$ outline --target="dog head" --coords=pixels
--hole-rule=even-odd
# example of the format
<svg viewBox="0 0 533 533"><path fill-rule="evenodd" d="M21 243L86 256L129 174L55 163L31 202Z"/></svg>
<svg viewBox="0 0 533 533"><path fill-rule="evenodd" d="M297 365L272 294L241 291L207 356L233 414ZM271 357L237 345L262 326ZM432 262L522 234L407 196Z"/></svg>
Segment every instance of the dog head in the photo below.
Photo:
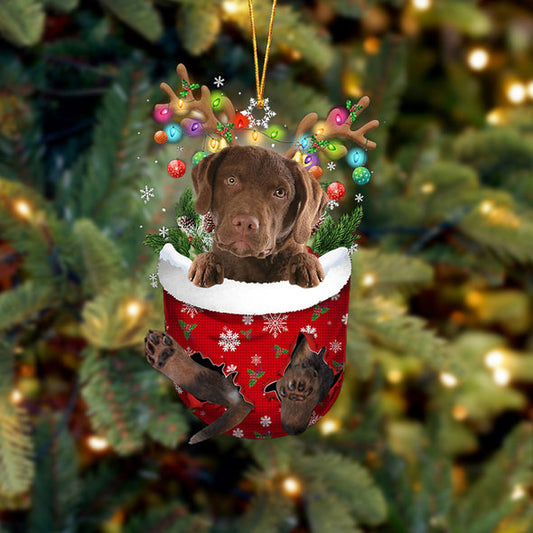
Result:
<svg viewBox="0 0 533 533"><path fill-rule="evenodd" d="M215 225L215 237L218 247L240 257L264 258L272 254L291 237L298 243L303 244L308 239L328 200L327 196L318 183L299 163L276 152L258 147L236 146L226 148L202 160L193 168L192 177L197 197L195 208L200 215L210 211Z"/></svg>

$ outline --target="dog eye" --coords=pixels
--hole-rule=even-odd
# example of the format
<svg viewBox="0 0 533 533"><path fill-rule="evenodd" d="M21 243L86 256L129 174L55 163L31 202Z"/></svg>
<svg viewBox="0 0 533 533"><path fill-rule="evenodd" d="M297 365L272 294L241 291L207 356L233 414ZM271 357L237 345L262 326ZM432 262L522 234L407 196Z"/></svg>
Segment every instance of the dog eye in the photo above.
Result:
<svg viewBox="0 0 533 533"><path fill-rule="evenodd" d="M285 197L286 193L285 189L281 188L278 188L274 193L275 196L279 198L281 198Z"/></svg>
<svg viewBox="0 0 533 533"><path fill-rule="evenodd" d="M235 185L237 183L237 179L235 177L231 176L226 179L226 184L230 185L231 186Z"/></svg>

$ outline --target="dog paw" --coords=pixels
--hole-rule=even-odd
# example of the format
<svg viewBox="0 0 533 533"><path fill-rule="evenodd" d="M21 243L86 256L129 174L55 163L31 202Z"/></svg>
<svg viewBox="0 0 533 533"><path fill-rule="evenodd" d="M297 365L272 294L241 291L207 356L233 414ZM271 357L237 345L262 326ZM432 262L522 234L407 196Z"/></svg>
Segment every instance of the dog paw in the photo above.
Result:
<svg viewBox="0 0 533 533"><path fill-rule="evenodd" d="M175 340L165 333L150 330L146 338L145 336L145 351L147 360L150 365L158 370L162 370L170 358L171 358L176 354L178 346Z"/></svg>
<svg viewBox="0 0 533 533"><path fill-rule="evenodd" d="M285 383L281 382L279 388L278 393L282 400L287 399L298 402L304 401L311 395L314 390L312 380L308 380L303 376L298 378L289 380ZM313 377L315 382L318 375L315 370Z"/></svg>
<svg viewBox="0 0 533 533"><path fill-rule="evenodd" d="M217 261L212 253L207 252L196 256L188 272L188 276L194 285L201 287L207 288L217 284L223 283L224 278L223 265Z"/></svg>
<svg viewBox="0 0 533 533"><path fill-rule="evenodd" d="M318 286L325 276L320 262L317 257L309 253L301 253L294 256L289 263L289 282L292 284L296 284L304 288L308 288Z"/></svg>

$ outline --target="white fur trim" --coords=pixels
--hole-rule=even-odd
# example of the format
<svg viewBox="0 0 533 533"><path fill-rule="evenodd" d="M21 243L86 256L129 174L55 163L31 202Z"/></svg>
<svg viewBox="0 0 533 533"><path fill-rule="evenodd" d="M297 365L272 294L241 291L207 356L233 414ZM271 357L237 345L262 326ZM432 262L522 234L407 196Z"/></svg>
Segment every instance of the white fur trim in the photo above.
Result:
<svg viewBox="0 0 533 533"><path fill-rule="evenodd" d="M311 307L337 294L348 281L351 274L351 262L348 250L341 247L324 254L320 259L326 278L315 288L303 288L285 281L269 283L250 283L225 279L223 283L209 288L203 288L193 285L187 276L192 260L178 253L171 244L167 243L160 252L158 271L160 283L167 292L180 301L200 308L223 313L258 315L264 314L297 311Z"/></svg>

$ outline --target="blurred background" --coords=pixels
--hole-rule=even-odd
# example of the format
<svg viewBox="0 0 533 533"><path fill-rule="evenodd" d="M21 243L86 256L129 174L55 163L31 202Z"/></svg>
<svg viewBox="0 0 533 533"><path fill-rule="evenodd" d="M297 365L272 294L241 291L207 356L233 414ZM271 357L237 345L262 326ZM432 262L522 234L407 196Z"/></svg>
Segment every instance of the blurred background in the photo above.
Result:
<svg viewBox="0 0 533 533"><path fill-rule="evenodd" d="M167 101L158 86L162 80L179 89L175 64L185 62L192 80L216 89L215 78L224 78L221 88L241 111L256 94L247 0L7 0L0 5L0 532L226 532L533 533L533 5L527 0L279 0L264 91L277 120L292 132L304 114L315 110L324 119L329 109L367 93L372 99L363 121L378 118L382 125L367 135L379 145L369 156L370 183L354 185L349 166L339 159L334 169L325 168L321 182L341 181L347 190L335 213L352 210L360 193L364 212L358 251L354 253L345 378L342 391L332 410L300 437L249 441L225 435L192 447L186 440L203 425L179 401L170 381L146 365L142 342L147 328L161 329L164 321L161 289L155 277L157 257L142 243L146 234L175 223L174 203L190 181L191 155L200 148L193 138L161 147L154 142L153 106ZM260 59L266 42L271 2L254 0ZM177 156L187 164L186 176L177 180L167 176L166 163Z"/></svg>

